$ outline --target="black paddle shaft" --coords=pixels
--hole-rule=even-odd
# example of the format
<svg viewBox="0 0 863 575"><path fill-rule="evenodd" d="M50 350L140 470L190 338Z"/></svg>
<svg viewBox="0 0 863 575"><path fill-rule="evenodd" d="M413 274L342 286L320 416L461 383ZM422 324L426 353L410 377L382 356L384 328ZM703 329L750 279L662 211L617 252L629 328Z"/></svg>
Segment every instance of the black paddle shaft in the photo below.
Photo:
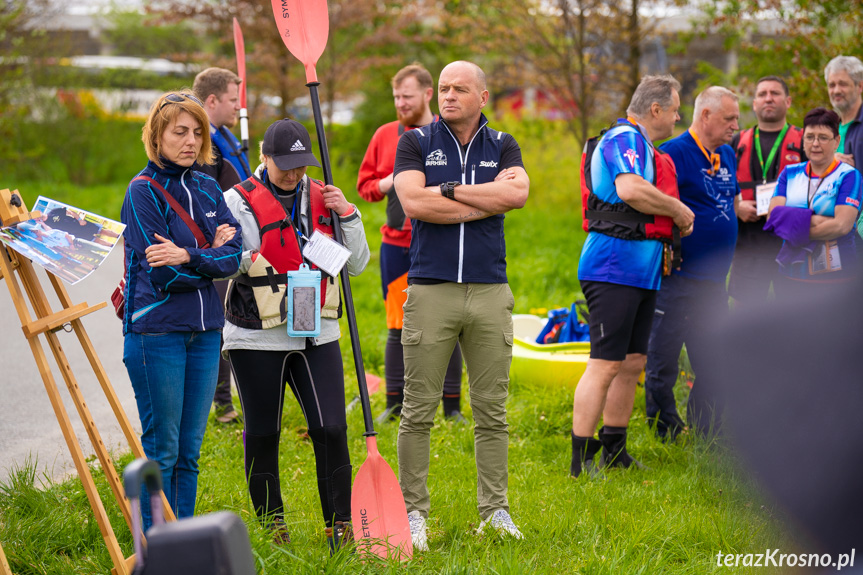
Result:
<svg viewBox="0 0 863 575"><path fill-rule="evenodd" d="M353 300L348 272L345 268L340 275L341 283L351 342L352 349L364 419L366 437L376 435L374 428L365 374ZM321 156L325 184L333 186L333 180L321 111L318 90L319 82L311 82L307 84L310 92L314 118ZM338 215L331 209L335 240L344 246L343 236Z"/></svg>

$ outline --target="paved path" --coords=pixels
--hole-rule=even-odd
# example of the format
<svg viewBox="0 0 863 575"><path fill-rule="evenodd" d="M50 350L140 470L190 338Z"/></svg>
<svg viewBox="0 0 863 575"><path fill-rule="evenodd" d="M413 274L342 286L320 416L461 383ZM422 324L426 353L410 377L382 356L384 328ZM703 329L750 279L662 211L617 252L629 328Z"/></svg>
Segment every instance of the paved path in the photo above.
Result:
<svg viewBox="0 0 863 575"><path fill-rule="evenodd" d="M0 481L7 479L10 469L21 465L30 457L37 461L38 470L58 479L76 470L56 419L28 343L24 336L4 278L0 280L0 391L4 400L0 412ZM82 321L113 386L134 428L141 432L133 393L122 359L123 342L121 322L117 319L109 302L107 307L85 317ZM60 341L105 444L112 451L128 451L125 439L75 334L59 331ZM91 305L108 300L122 273L122 245L118 245L106 261L94 274L73 286L66 285L73 303L86 302ZM83 450L88 456L94 452L45 339L42 335L40 340L53 368L53 374ZM38 273L55 312L60 307L46 274L39 268Z"/></svg>

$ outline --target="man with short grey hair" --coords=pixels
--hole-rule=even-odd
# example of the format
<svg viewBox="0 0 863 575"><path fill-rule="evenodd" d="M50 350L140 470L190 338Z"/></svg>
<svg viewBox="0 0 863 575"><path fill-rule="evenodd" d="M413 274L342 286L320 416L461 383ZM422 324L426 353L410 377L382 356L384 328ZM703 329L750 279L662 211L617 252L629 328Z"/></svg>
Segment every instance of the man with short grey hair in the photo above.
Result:
<svg viewBox="0 0 863 575"><path fill-rule="evenodd" d="M840 160L853 166L860 170L856 165L857 158L863 157L863 99L861 95L863 91L863 64L858 58L851 56L837 56L830 61L825 68L825 79L831 104L842 120L839 129L840 141L836 157Z"/></svg>
<svg viewBox="0 0 863 575"><path fill-rule="evenodd" d="M738 128L738 96L726 88L715 86L705 89L696 99L693 121L687 132L663 144L660 149L671 156L675 163L680 198L695 214L694 232L682 240L682 265L663 281L657 298L647 355L645 393L648 420L660 438L674 438L685 426L676 408L674 386L679 373L678 362L683 344L687 346L689 360L698 378L690 393L687 411L688 422L702 433L709 431L716 413L711 401L704 394L713 390L708 382L709 371L703 367L711 353L710 326L729 310L725 282L733 257L737 236L735 205L739 193L735 151L729 144Z"/></svg>
<svg viewBox="0 0 863 575"><path fill-rule="evenodd" d="M692 232L693 213L660 182L663 174L673 182L673 169L653 146L653 142L669 138L678 119L680 85L672 76L644 76L633 96L625 119L619 119L599 140L592 152L589 145L584 152L585 184L590 191L583 207L588 224L588 235L579 260L578 277L589 307L590 355L585 371L576 387L573 404L571 477L579 477L583 471L597 472L592 459L601 451L600 466L625 467L641 465L626 452L627 429L633 407L637 381L645 363L650 329L666 251L663 242L646 234L646 215L655 224L657 215L671 218L682 236ZM604 424L594 437L601 416ZM614 219L623 215L630 218L625 222Z"/></svg>

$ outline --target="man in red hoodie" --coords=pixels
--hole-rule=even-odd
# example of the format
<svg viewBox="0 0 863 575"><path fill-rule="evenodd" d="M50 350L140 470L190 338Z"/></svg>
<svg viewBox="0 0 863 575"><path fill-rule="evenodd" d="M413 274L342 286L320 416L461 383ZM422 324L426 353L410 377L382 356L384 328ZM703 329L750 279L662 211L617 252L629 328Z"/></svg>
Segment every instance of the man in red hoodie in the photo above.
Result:
<svg viewBox="0 0 863 575"><path fill-rule="evenodd" d="M360 196L371 203L387 199L386 222L382 227L382 242L380 255L383 296L385 301L388 335L385 351L385 371L387 402L386 411L378 418L378 422L388 421L400 414L404 396L404 364L401 337L403 318L402 307L406 299L407 275L410 263L409 252L411 237L411 222L405 215L393 187L393 174L397 144L403 132L432 123L435 117L429 106L435 90L432 76L421 64L414 63L401 69L392 79L393 95L398 119L378 128L370 142L360 168L357 187ZM460 422L466 422L460 411L462 362L460 347L456 345L447 370L443 388L444 416Z"/></svg>

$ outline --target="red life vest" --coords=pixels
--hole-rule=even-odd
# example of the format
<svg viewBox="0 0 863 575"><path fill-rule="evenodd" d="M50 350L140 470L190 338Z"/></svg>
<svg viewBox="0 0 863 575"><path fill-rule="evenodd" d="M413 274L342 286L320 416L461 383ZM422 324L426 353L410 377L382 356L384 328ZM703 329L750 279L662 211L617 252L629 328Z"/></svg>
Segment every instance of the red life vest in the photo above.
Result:
<svg viewBox="0 0 863 575"><path fill-rule="evenodd" d="M741 132L737 148L737 176L741 191L741 199L746 200L755 200L755 188L762 182L755 182L753 177L754 169L753 162L757 161L757 154L753 154L754 144L754 129L750 128ZM779 174L788 165L799 163L803 161L801 144L803 131L799 128L793 126L789 126L778 153L779 159Z"/></svg>
<svg viewBox="0 0 863 575"><path fill-rule="evenodd" d="M624 202L612 203L602 201L593 193L592 186L591 161L601 138L609 130L603 130L600 135L589 139L584 148L581 166L581 189L583 224L584 231L592 231L627 240L643 240L650 239L659 240L672 245L675 268L680 266L680 232L670 216L644 214L636 210ZM653 160L654 172L654 179L651 183L663 193L679 200L676 169L670 155L654 148ZM617 122L608 129L631 123L626 122Z"/></svg>
<svg viewBox="0 0 863 575"><path fill-rule="evenodd" d="M231 323L249 329L265 329L285 323L287 317L285 308L287 272L299 269L300 264L304 262L296 231L283 204L267 186L255 176L233 187L241 195L257 221L261 242L260 250L252 256L253 264L246 274L241 275L232 282L226 306L227 317ZM325 206L322 194L323 183L309 178L309 194L311 206L307 230L318 230L329 237L333 238L332 214ZM321 270L321 299L322 317L338 318L340 314L338 288L334 279Z"/></svg>

